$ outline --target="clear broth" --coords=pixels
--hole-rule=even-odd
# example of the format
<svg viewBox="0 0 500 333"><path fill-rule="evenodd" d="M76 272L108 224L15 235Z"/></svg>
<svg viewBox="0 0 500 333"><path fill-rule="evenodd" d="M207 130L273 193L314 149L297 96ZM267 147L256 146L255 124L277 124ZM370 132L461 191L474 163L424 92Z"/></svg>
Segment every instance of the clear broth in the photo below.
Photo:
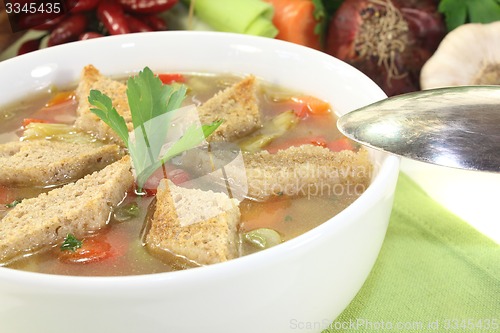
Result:
<svg viewBox="0 0 500 333"><path fill-rule="evenodd" d="M7 267L28 271L65 275L92 276L111 276L147 274L170 271L174 269L169 263L150 255L143 245L140 237L148 208L154 198L129 195L121 205L135 201L141 210L139 216L123 222L111 218L107 226L99 232L111 245L113 255L109 258L95 263L66 263L59 260L58 255L61 251L58 244L10 263ZM311 197L277 197L265 202L258 202L246 199L240 204L241 212L240 233L260 227L270 228L279 232L285 242L319 225L340 212L357 198L356 194L345 193L341 195ZM17 140L22 129L22 119L39 115L43 106L55 93L47 92L14 105L0 109L0 143ZM298 125L276 140L270 145L279 146L295 138L314 137L320 136L330 141L343 137L336 129L334 113L328 115L308 117L300 121ZM186 104L204 102L217 92L242 78L233 76L186 74L186 84L189 88ZM290 103L283 101L283 97L295 96L293 92L261 82L258 94L259 101L264 123L276 115L290 109ZM40 193L50 189L32 188L9 188L19 198L34 197ZM68 116L60 118L65 122L71 122L74 117L76 106L76 101L70 101L57 109L57 113L66 112ZM241 242L241 255L247 255L260 250L245 242ZM0 204L0 220L8 209L4 204Z"/></svg>

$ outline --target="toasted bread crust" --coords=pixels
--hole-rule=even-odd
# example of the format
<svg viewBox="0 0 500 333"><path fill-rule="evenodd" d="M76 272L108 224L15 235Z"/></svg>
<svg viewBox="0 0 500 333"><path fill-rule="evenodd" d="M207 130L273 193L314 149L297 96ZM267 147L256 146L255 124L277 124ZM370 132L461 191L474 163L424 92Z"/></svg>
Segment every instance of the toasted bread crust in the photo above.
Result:
<svg viewBox="0 0 500 333"><path fill-rule="evenodd" d="M81 237L92 231L98 230L106 225L108 221L113 208L123 200L126 192L132 185L134 180L130 168L130 158L126 156L120 160L99 171L85 177L75 182L42 194L35 198L25 199L11 210L7 214L0 222L0 263L7 261L27 253L61 242L69 232L77 237Z"/></svg>
<svg viewBox="0 0 500 333"><path fill-rule="evenodd" d="M206 265L225 261L238 256L238 237L237 228L240 218L240 213L236 202L228 198L225 194L195 189L186 189L177 187L171 183L167 187L167 182L163 180L158 189L156 207L151 223L150 229L146 237L146 247L152 253L158 256L171 259L172 254L198 265ZM212 215L206 212L213 208Z"/></svg>
<svg viewBox="0 0 500 333"><path fill-rule="evenodd" d="M94 143L83 144L79 143L53 141L41 139L40 140L12 142L0 145L0 185L11 186L43 186L64 184L101 169L120 158L123 154L119 146Z"/></svg>
<svg viewBox="0 0 500 333"><path fill-rule="evenodd" d="M242 137L258 129L262 125L256 92L256 80L254 76L249 76L220 92L198 107L201 124L207 124L219 119L225 120L222 124L207 140L210 141L232 141Z"/></svg>
<svg viewBox="0 0 500 333"><path fill-rule="evenodd" d="M76 98L78 102L77 113L77 118L75 122L76 127L86 132L90 132L98 138L104 140L109 140L123 146L124 144L117 134L106 124L89 110L93 107L87 100L91 89L98 90L110 97L113 101L113 105L121 116L123 116L127 124L129 131L133 130L131 114L127 99L126 88L126 84L109 78L104 76L92 65L87 65L82 69L81 78L76 90Z"/></svg>
<svg viewBox="0 0 500 333"><path fill-rule="evenodd" d="M337 186L346 186L343 190L348 190L347 185L353 190L361 192L369 185L371 179L372 167L366 150L362 149L357 152L346 150L338 152L333 152L326 148L310 145L303 145L296 147L291 147L273 154L264 151L253 154L244 154L244 160L248 185L248 196L260 200L265 200L272 196L287 195L291 196L300 195L313 196L325 194L334 194L341 190Z"/></svg>

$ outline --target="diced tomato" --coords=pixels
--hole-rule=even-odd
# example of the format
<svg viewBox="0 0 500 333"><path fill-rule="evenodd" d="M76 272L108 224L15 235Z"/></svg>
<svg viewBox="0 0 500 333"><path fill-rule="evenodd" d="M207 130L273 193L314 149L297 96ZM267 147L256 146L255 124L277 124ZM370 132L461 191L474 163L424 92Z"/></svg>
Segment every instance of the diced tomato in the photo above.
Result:
<svg viewBox="0 0 500 333"><path fill-rule="evenodd" d="M175 169L167 173L167 178L171 180L175 185L179 185L185 182L190 180L190 176L185 170L179 169Z"/></svg>
<svg viewBox="0 0 500 333"><path fill-rule="evenodd" d="M150 177L143 186L143 190L147 196L154 196L157 192L157 188L159 184L162 179L167 178L171 180L176 186L190 180L190 176L188 172L182 169L175 168L170 165L165 164L165 168L158 168Z"/></svg>
<svg viewBox="0 0 500 333"><path fill-rule="evenodd" d="M73 100L75 98L75 94L74 91L62 91L64 92L59 92L54 95L46 104L45 107L50 107L66 102Z"/></svg>
<svg viewBox="0 0 500 333"><path fill-rule="evenodd" d="M157 188L148 188L144 187L142 190L145 196L150 197L155 196L157 193Z"/></svg>
<svg viewBox="0 0 500 333"><path fill-rule="evenodd" d="M157 188L161 180L165 178L165 177L168 172L167 167L165 164L164 166L157 169L148 179L145 183L142 189L146 196L152 196L156 195L157 191Z"/></svg>
<svg viewBox="0 0 500 333"><path fill-rule="evenodd" d="M286 149L293 146L297 147L302 145L311 144L316 146L327 147L328 144L325 138L318 136L320 137L298 138L290 140L280 143L272 143L265 149L270 153L275 153L279 150Z"/></svg>
<svg viewBox="0 0 500 333"><path fill-rule="evenodd" d="M92 263L104 260L113 257L113 252L110 243L106 240L104 236L99 234L94 236L89 237L82 240L82 246L74 251L68 250L62 251L58 249L59 253L59 260L65 263Z"/></svg>
<svg viewBox="0 0 500 333"><path fill-rule="evenodd" d="M158 78L162 81L163 84L171 84L175 82L177 82L181 83L185 82L185 77L181 74L171 73L167 73L165 74L158 74Z"/></svg>
<svg viewBox="0 0 500 333"><path fill-rule="evenodd" d="M318 116L327 115L331 113L331 109L330 105L326 102L317 98L310 96L300 96L296 97L292 97L293 101L298 104L296 108L294 108L296 115L301 118L304 118L310 115Z"/></svg>
<svg viewBox="0 0 500 333"><path fill-rule="evenodd" d="M23 127L27 127L30 123L47 123L48 121L46 120L34 118L25 118L23 121L22 125Z"/></svg>
<svg viewBox="0 0 500 333"><path fill-rule="evenodd" d="M130 186L126 193L128 197L129 196L133 196L138 194L136 192L137 188L137 187L135 183L131 186Z"/></svg>
<svg viewBox="0 0 500 333"><path fill-rule="evenodd" d="M354 150L355 147L353 143L346 137L344 137L328 143L327 146L330 150L334 152L338 152L344 150Z"/></svg>

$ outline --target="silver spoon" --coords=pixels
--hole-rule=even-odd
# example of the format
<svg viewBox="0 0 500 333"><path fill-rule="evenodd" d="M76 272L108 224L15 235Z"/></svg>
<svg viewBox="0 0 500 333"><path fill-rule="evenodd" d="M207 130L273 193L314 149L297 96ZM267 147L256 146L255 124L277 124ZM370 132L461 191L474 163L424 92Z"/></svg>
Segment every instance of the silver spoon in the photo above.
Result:
<svg viewBox="0 0 500 333"><path fill-rule="evenodd" d="M346 114L338 119L337 126L344 135L364 145L377 149L412 159L434 164L457 168L493 172L500 172L500 86L460 86L462 87L439 88L394 96L369 105Z"/></svg>

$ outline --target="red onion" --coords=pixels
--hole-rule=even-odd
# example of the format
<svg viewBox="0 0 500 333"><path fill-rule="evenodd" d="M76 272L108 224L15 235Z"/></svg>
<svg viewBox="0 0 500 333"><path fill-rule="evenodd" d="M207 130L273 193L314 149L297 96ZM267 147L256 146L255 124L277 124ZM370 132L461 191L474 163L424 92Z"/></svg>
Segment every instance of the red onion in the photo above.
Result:
<svg viewBox="0 0 500 333"><path fill-rule="evenodd" d="M443 20L436 8L436 1L430 0L345 0L336 12L331 20L327 36L326 52L340 59L349 63L363 72L373 80L390 96L404 93L420 89L419 82L420 71L423 65L436 49L446 32Z"/></svg>

